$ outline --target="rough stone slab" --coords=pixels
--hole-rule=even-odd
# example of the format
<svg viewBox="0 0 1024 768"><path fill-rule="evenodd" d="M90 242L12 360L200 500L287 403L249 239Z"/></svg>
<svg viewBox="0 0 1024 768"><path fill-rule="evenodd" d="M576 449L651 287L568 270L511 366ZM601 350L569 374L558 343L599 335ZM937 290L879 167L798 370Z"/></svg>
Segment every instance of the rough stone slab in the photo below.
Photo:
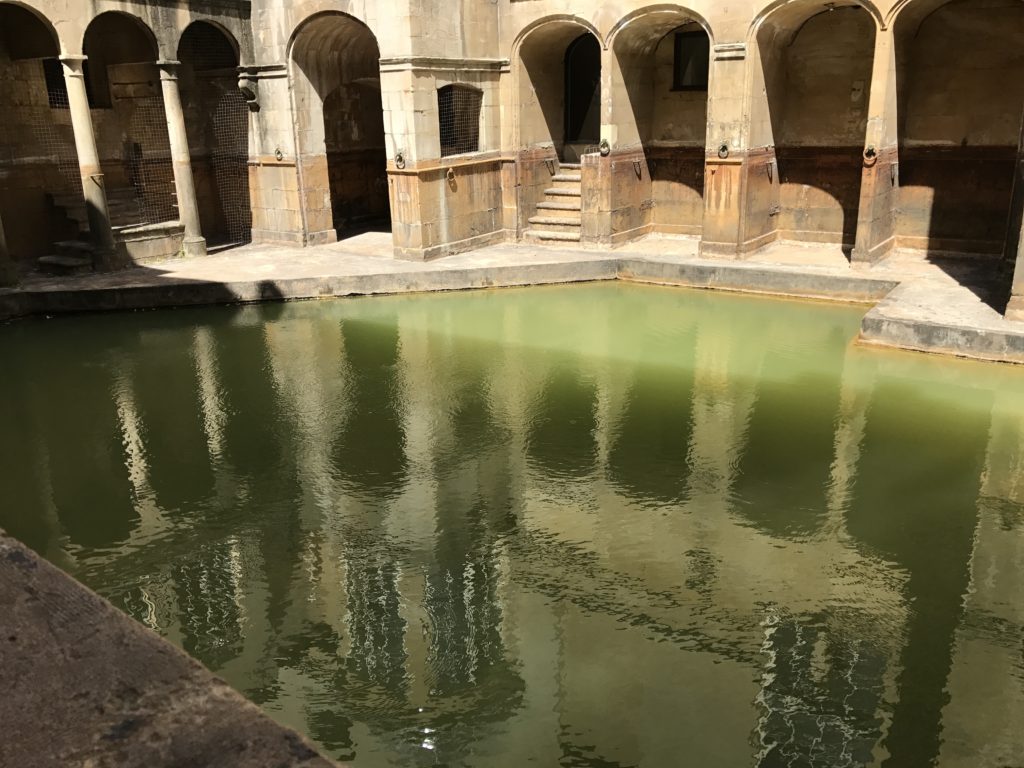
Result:
<svg viewBox="0 0 1024 768"><path fill-rule="evenodd" d="M899 286L867 313L862 322L860 340L865 343L897 347L910 350L1001 362L1024 364L1024 323L1005 320L977 294L963 290L958 291L930 283L907 283Z"/></svg>
<svg viewBox="0 0 1024 768"><path fill-rule="evenodd" d="M329 768L334 764L319 756L298 734L280 726L190 658L0 531L0 702L0 766L119 768L207 767Z"/></svg>
<svg viewBox="0 0 1024 768"><path fill-rule="evenodd" d="M770 267L740 262L714 262L706 260L677 263L645 258L629 258L620 260L619 277L628 280L732 291L858 302L874 302L883 298L899 285L897 281L857 276L852 274L840 275L827 272L779 266Z"/></svg>
<svg viewBox="0 0 1024 768"><path fill-rule="evenodd" d="M940 259L904 252L870 265L852 265L838 248L777 243L742 261L698 256L699 239L652 235L611 250L583 247L573 243L539 245L504 243L423 263L395 260L390 234L374 233L315 248L252 245L201 258L189 258L121 271L52 278L29 277L19 288L0 289L0 320L21 315L318 298L362 294L380 294L623 279L712 289L879 304L866 316L861 339L867 343L1007 362L1021 362L1018 337L1024 334L1024 323L1004 319L998 309L998 263L983 259Z"/></svg>

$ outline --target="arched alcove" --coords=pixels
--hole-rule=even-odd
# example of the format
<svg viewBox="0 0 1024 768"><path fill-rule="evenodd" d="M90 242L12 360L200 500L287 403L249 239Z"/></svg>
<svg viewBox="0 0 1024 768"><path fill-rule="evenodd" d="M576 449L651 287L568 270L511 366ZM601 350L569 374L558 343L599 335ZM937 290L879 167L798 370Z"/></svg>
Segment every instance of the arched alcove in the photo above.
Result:
<svg viewBox="0 0 1024 768"><path fill-rule="evenodd" d="M614 65L611 96L612 122L618 127L613 151L613 209L632 212L627 222L613 222L613 226L638 235L650 230L687 235L698 235L702 229L704 172L711 41L706 24L696 13L683 8L660 6L635 12L618 24L611 40Z"/></svg>
<svg viewBox="0 0 1024 768"><path fill-rule="evenodd" d="M0 130L0 208L3 212L5 239L8 250L23 271L34 259L53 252L53 243L78 236L86 226L67 213L61 204L80 208L84 216L80 178L62 65L59 60L60 43L52 24L38 13L19 3L0 2Z"/></svg>
<svg viewBox="0 0 1024 768"><path fill-rule="evenodd" d="M86 57L86 83L112 224L117 227L165 222L177 219L176 192L159 71L155 65L159 55L156 40L151 29L136 17L121 12L105 12L93 19L85 32L83 48Z"/></svg>
<svg viewBox="0 0 1024 768"><path fill-rule="evenodd" d="M376 38L364 23L346 14L331 12L312 17L301 25L294 37L290 49L300 174L309 242L326 242L367 228L390 230L390 206L387 173L387 161L379 69L380 54Z"/></svg>
<svg viewBox="0 0 1024 768"><path fill-rule="evenodd" d="M756 30L754 45L756 61L752 69L750 147L759 159L748 175L753 181L747 203L762 227L753 233L764 243L774 239L835 244L849 256L855 240L863 166L863 156L874 53L875 19L867 9L856 4L837 8L833 3L797 2L779 6L761 21Z"/></svg>
<svg viewBox="0 0 1024 768"><path fill-rule="evenodd" d="M955 0L943 3L921 0L904 5L894 23L898 79L900 182L897 224L898 244L936 256L951 254L1002 254L1007 232L1011 194L1024 104L1024 6L1017 0Z"/></svg>
<svg viewBox="0 0 1024 768"><path fill-rule="evenodd" d="M252 216L248 171L249 143L249 112L245 99L238 88L238 45L222 28L206 22L195 22L186 29L179 44L178 55L181 65L179 78L193 173L203 233L211 246L244 244L251 240Z"/></svg>

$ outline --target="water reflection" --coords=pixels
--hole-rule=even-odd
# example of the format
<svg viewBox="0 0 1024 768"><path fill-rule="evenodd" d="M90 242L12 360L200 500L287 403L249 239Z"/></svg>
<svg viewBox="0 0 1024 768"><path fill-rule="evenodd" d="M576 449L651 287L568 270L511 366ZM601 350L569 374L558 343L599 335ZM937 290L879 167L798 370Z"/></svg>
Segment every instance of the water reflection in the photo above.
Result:
<svg viewBox="0 0 1024 768"><path fill-rule="evenodd" d="M0 466L6 494L0 524L201 660L277 717L357 765L678 765L844 765L1012 765L1024 752L1024 615L1019 593L1024 562L1024 371L863 350L851 345L862 310L651 288L596 285L477 294L370 299L320 304L71 318L1 327Z"/></svg>

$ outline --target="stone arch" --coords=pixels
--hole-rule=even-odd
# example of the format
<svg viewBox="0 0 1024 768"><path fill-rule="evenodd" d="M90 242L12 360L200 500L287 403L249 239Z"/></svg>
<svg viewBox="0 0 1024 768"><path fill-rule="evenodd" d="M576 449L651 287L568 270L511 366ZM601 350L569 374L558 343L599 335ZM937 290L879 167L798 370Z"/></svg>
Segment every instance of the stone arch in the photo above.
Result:
<svg viewBox="0 0 1024 768"><path fill-rule="evenodd" d="M112 224L117 227L162 223L177 219L176 194L167 124L159 71L156 65L161 49L154 31L138 16L119 11L105 11L91 20L83 36L83 51L86 57L86 79L101 166L104 176Z"/></svg>
<svg viewBox="0 0 1024 768"><path fill-rule="evenodd" d="M390 204L379 64L380 48L376 37L366 23L342 11L324 11L307 18L297 26L288 43L288 57L296 130L296 149L307 243L314 244L334 241L341 235L371 228L390 229Z"/></svg>
<svg viewBox="0 0 1024 768"><path fill-rule="evenodd" d="M251 241L252 215L248 175L249 137L249 109L238 85L239 45L223 26L197 19L184 30L179 41L177 56L180 63L179 82L202 232L211 246L243 244Z"/></svg>
<svg viewBox="0 0 1024 768"><path fill-rule="evenodd" d="M897 244L933 257L951 254L996 257L1003 253L1012 230L1019 230L1020 212L1010 213L1024 99L1024 4L1002 0L969 3L962 0L910 0L895 5L890 15L895 42L900 170L896 225Z"/></svg>
<svg viewBox="0 0 1024 768"><path fill-rule="evenodd" d="M750 168L747 202L752 230L745 234L747 251L778 239L831 244L850 256L856 235L871 80L874 61L875 37L881 25L881 16L871 4L858 2L841 8L815 0L780 0L763 10L750 26L748 83Z"/></svg>
<svg viewBox="0 0 1024 768"><path fill-rule="evenodd" d="M54 253L53 243L76 238L80 233L80 224L65 213L60 203L78 206L81 201L81 186L63 69L59 59L63 45L53 25L44 14L26 3L1 0L0 5L0 118L0 211L3 215L5 243L18 271L28 270L33 259Z"/></svg>
<svg viewBox="0 0 1024 768"><path fill-rule="evenodd" d="M638 9L618 22L606 38L611 52L611 120L618 128L612 151L612 209L620 213L613 224L612 237L630 237L654 230L677 234L695 235L701 232L703 215L704 163L712 38L708 20L690 9L669 3Z"/></svg>
<svg viewBox="0 0 1024 768"><path fill-rule="evenodd" d="M542 18L532 23L520 33L513 47L516 73L517 115L517 144L519 148L536 147L555 148L557 155L563 151L565 120L565 56L571 44L589 34L600 46L602 37L593 25L575 16L559 15Z"/></svg>
<svg viewBox="0 0 1024 768"><path fill-rule="evenodd" d="M29 25L29 33L27 39L23 38L17 41L19 45L24 46L25 54L24 58L39 58L58 57L63 50L63 44L59 34L50 20L40 11L27 3L16 0L0 0L0 21L5 14L19 17ZM12 29L13 25L8 20L0 29Z"/></svg>

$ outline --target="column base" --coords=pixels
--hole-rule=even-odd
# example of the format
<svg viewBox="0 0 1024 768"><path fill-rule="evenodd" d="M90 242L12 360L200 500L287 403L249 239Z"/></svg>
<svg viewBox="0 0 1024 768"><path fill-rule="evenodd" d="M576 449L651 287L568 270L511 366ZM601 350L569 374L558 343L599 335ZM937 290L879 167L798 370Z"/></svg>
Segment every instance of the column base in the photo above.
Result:
<svg viewBox="0 0 1024 768"><path fill-rule="evenodd" d="M182 246L185 257L201 257L207 255L207 244L205 238L193 238L185 237Z"/></svg>
<svg viewBox="0 0 1024 768"><path fill-rule="evenodd" d="M1024 294L1011 296L1004 316L1006 320L1024 322Z"/></svg>
<svg viewBox="0 0 1024 768"><path fill-rule="evenodd" d="M14 263L8 260L0 261L0 287L11 287L16 286L19 282L19 278L18 271Z"/></svg>

